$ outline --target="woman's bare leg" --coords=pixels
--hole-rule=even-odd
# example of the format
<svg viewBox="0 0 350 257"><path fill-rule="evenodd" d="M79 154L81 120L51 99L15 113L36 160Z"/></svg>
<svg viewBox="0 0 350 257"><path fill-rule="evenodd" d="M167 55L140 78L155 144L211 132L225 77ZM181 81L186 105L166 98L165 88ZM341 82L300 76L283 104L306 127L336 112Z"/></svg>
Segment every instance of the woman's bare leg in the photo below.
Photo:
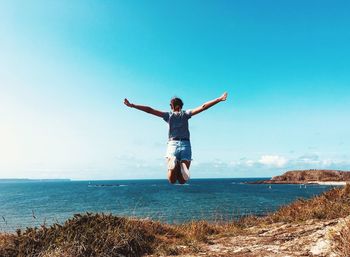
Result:
<svg viewBox="0 0 350 257"><path fill-rule="evenodd" d="M169 183L174 184L176 183L177 177L177 168L179 165L177 161L176 160L175 156L174 156L167 158L168 172L168 179Z"/></svg>
<svg viewBox="0 0 350 257"><path fill-rule="evenodd" d="M185 184L189 179L189 169L191 162L191 161L184 160L180 162L180 170L179 170L177 178L180 184ZM187 173L186 171L184 175L182 171L182 170L185 169L187 170Z"/></svg>
<svg viewBox="0 0 350 257"><path fill-rule="evenodd" d="M172 170L168 170L168 179L169 183L174 184L176 183L177 177L176 170L174 169Z"/></svg>

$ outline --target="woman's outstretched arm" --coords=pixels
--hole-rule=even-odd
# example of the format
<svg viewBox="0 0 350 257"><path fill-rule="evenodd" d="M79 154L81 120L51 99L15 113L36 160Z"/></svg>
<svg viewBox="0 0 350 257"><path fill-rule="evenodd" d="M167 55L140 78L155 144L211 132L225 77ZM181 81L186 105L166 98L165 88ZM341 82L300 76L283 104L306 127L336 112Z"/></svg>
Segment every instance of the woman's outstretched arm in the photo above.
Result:
<svg viewBox="0 0 350 257"><path fill-rule="evenodd" d="M133 104L128 101L129 100L125 98L124 100L124 104L129 107L132 108L134 108L145 112L159 117L163 117L164 116L164 112L157 110L154 109L148 106L145 106Z"/></svg>
<svg viewBox="0 0 350 257"><path fill-rule="evenodd" d="M192 116L197 114L203 111L208 109L209 108L222 101L225 101L227 98L227 93L226 91L223 95L218 98L215 99L207 102L200 106L192 110Z"/></svg>

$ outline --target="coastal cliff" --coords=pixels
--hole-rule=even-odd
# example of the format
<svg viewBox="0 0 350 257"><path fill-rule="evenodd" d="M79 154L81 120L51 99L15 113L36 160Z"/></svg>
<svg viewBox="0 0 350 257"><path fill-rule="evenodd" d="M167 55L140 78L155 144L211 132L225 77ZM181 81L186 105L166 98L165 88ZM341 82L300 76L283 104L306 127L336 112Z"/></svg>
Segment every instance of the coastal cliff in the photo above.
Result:
<svg viewBox="0 0 350 257"><path fill-rule="evenodd" d="M350 182L350 171L330 170L320 170L312 169L310 170L296 170L288 171L283 174L279 176L272 177L270 180L266 180L253 182L255 184L297 184L318 183L322 184L323 183L330 183L334 182L335 184L339 183L339 184L343 183Z"/></svg>

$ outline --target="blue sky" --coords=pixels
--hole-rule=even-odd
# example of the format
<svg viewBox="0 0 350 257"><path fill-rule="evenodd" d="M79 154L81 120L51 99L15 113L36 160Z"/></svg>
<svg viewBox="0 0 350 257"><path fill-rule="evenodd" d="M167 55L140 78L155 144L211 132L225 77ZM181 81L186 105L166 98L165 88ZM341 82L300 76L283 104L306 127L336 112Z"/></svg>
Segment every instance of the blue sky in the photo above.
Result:
<svg viewBox="0 0 350 257"><path fill-rule="evenodd" d="M166 178L164 157L167 138L167 124L160 119L125 107L122 100L126 97L132 102L151 106L160 110L168 111L170 98L176 95L184 100L186 109L190 109L219 96L226 90L229 94L228 100L191 119L190 124L193 153L192 177L266 177L276 175L290 169L323 168L350 170L350 107L350 47L350 5L348 1L99 1L5 1L0 2L0 177L100 179L147 178Z"/></svg>

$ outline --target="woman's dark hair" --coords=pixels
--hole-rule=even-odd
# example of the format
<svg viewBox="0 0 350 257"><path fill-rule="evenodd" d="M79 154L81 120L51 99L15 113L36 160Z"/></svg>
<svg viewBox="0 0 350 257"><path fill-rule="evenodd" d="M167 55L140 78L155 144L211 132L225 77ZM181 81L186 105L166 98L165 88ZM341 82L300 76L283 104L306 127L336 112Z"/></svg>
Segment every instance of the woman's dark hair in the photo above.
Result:
<svg viewBox="0 0 350 257"><path fill-rule="evenodd" d="M176 108L174 107L179 106L182 110L183 105L183 101L179 98L177 97L175 97L171 99L170 103L173 108Z"/></svg>

